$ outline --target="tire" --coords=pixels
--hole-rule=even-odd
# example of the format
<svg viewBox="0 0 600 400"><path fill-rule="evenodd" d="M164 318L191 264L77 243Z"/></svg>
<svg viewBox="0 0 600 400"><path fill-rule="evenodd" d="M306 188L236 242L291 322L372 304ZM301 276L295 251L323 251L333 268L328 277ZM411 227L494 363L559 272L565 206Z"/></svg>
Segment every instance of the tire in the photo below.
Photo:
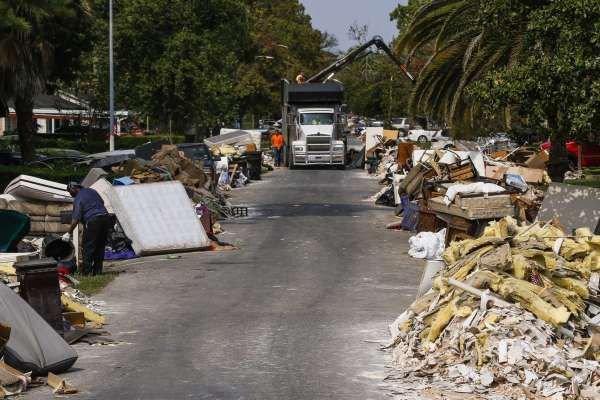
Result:
<svg viewBox="0 0 600 400"><path fill-rule="evenodd" d="M427 137L424 135L422 135L417 138L417 142L423 144L423 143L427 143L429 141Z"/></svg>
<svg viewBox="0 0 600 400"><path fill-rule="evenodd" d="M344 170L346 169L346 165L338 165L337 168L339 170Z"/></svg>

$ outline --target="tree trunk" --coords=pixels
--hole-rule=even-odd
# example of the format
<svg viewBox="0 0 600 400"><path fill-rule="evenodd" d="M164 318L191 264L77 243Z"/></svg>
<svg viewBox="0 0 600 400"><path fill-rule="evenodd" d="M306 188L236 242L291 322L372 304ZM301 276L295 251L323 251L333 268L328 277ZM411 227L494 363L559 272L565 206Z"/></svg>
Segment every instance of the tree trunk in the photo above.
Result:
<svg viewBox="0 0 600 400"><path fill-rule="evenodd" d="M563 182L565 173L569 170L569 164L568 153L566 149L566 143L568 136L568 129L566 129L558 122L558 118L548 121L553 132L550 139L551 143L549 158L550 160L547 165L548 173L553 182Z"/></svg>
<svg viewBox="0 0 600 400"><path fill-rule="evenodd" d="M33 116L33 97L23 97L17 96L15 99L15 110L17 118L17 130L22 160L25 162L29 162L34 161L35 155L34 136L37 131L37 126Z"/></svg>

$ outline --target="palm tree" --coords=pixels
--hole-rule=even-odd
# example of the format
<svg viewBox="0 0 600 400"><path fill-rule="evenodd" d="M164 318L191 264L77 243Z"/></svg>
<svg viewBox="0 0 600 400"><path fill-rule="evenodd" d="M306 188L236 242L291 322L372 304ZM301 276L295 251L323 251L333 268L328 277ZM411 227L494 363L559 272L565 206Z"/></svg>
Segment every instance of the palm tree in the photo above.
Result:
<svg viewBox="0 0 600 400"><path fill-rule="evenodd" d="M12 99L17 116L17 131L23 160L32 161L35 154L33 139L37 130L33 118L33 100L36 95L45 91L47 82L53 71L55 50L63 43L53 43L52 39L57 37L57 31L66 28L60 23L76 16L82 3L71 0L38 1L34 0L0 0L0 33L0 115L6 115L8 101Z"/></svg>
<svg viewBox="0 0 600 400"><path fill-rule="evenodd" d="M510 22L510 26L503 26L501 31L491 23L485 24L480 22L482 2L478 0L433 0L420 8L398 43L399 50L408 52L409 58L418 52L427 51L431 54L420 71L417 82L412 93L410 106L413 113L425 113L457 126L468 126L478 105L469 102L465 95L468 86L489 71L517 60L523 51L523 39L526 26L526 15L516 15Z"/></svg>

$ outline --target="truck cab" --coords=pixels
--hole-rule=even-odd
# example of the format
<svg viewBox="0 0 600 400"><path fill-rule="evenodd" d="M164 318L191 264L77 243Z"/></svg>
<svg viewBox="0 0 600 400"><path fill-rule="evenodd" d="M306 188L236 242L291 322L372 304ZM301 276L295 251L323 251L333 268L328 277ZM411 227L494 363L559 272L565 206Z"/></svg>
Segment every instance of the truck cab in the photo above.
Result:
<svg viewBox="0 0 600 400"><path fill-rule="evenodd" d="M346 120L342 105L343 95L343 86L336 83L320 83L296 85L283 82L283 117L284 133L290 146L287 155L287 160L290 167L315 165L319 166L345 166L345 145L343 139L343 133L345 129Z"/></svg>

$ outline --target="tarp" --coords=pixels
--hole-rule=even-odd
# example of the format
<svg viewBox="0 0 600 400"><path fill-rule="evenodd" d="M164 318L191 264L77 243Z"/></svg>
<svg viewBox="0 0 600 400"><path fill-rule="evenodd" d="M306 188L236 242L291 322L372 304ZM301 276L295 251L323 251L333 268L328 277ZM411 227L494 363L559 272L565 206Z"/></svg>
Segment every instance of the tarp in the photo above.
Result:
<svg viewBox="0 0 600 400"><path fill-rule="evenodd" d="M100 180L91 187L97 189L107 206L113 211L127 236L132 242L132 247L135 252L139 256L162 252L191 250L204 248L209 246L210 242L188 196L182 184L177 181L163 182L113 187L104 180Z"/></svg>
<svg viewBox="0 0 600 400"><path fill-rule="evenodd" d="M4 191L5 194L9 194L23 199L44 201L47 202L72 202L73 200L69 193L66 190L66 185L59 183L26 175L20 175L10 182Z"/></svg>
<svg viewBox="0 0 600 400"><path fill-rule="evenodd" d="M21 371L31 371L36 375L45 375L49 372L60 373L69 369L77 359L77 354L53 328L32 308L18 295L4 284L0 283L0 322L11 327L11 334L4 351L5 362L11 366Z"/></svg>

